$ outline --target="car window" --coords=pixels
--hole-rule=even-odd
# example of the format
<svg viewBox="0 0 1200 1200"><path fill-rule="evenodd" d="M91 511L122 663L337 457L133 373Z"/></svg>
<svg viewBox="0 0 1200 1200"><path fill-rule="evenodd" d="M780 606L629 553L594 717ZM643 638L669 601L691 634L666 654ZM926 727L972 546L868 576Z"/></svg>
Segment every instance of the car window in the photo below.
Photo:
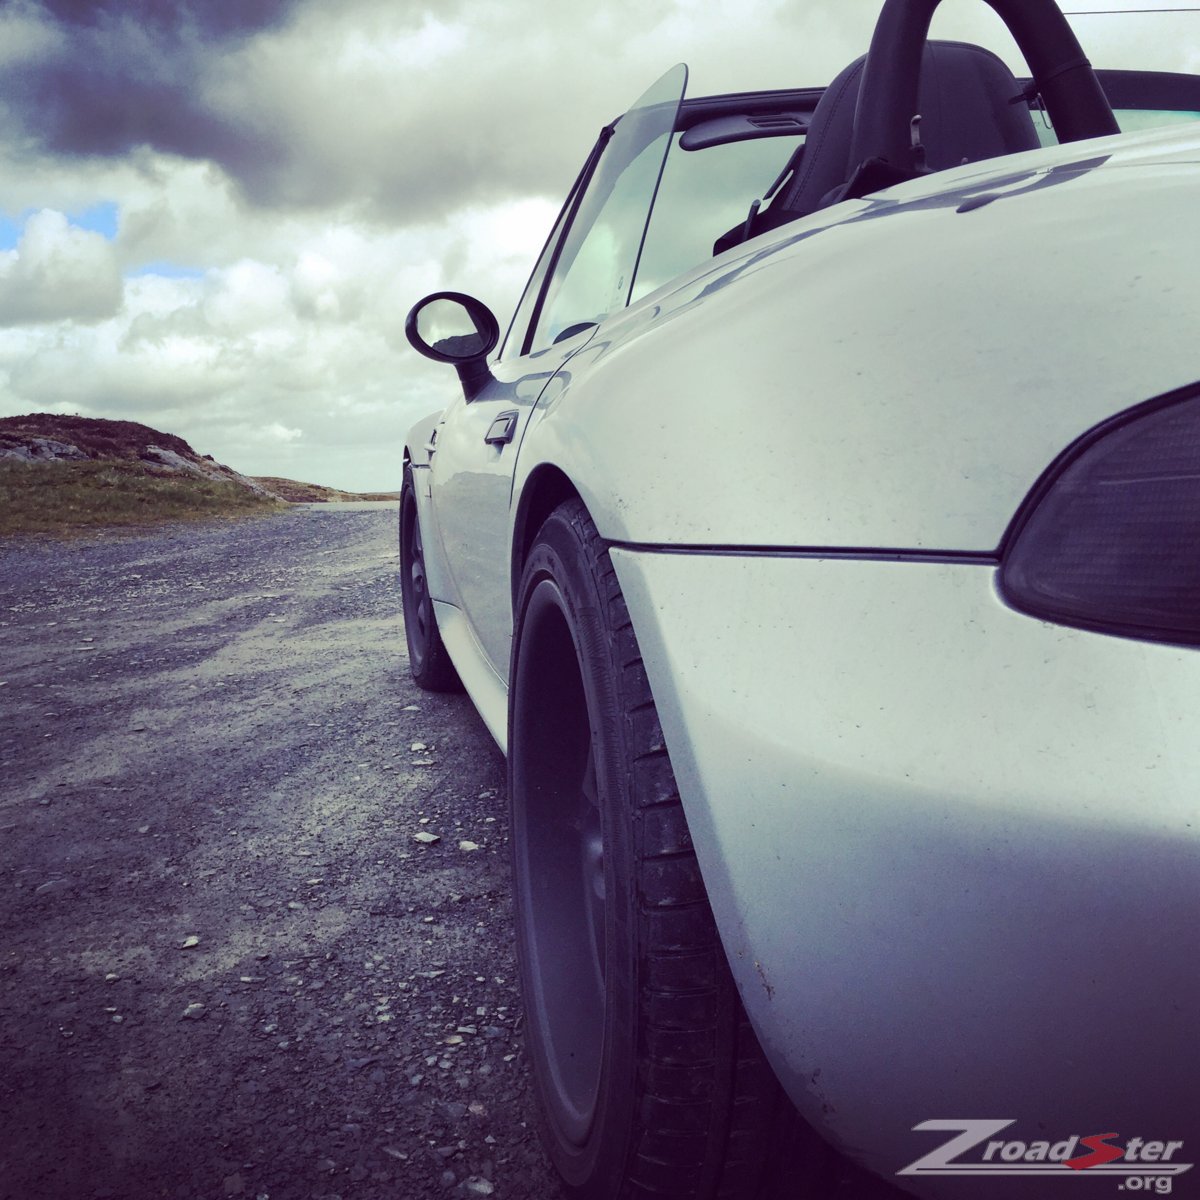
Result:
<svg viewBox="0 0 1200 1200"><path fill-rule="evenodd" d="M680 64L660 80L616 126L610 145L595 150L566 205L519 307L510 336L518 353L540 349L653 291L711 257L716 240L745 221L752 201L762 198L803 139L795 136L766 136L683 149L683 134L671 133L687 70ZM1123 132L1200 121L1200 111L1120 107L1113 110ZM1056 144L1056 135L1044 110L1034 109L1033 118L1041 143Z"/></svg>
<svg viewBox="0 0 1200 1200"><path fill-rule="evenodd" d="M1114 115L1122 134L1173 125L1188 124L1200 120L1200 112L1176 110L1132 109L1114 108ZM1058 144L1058 139L1047 115L1039 110L1035 110L1032 117L1042 146Z"/></svg>
<svg viewBox="0 0 1200 1200"><path fill-rule="evenodd" d="M662 77L619 122L588 185L570 227L557 250L557 259L542 299L530 350L541 349L578 326L597 322L608 313L628 303L649 218L687 78L686 67L681 64Z"/></svg>
<svg viewBox="0 0 1200 1200"><path fill-rule="evenodd" d="M663 160L664 138L658 138L633 159L614 182L601 210L593 216L584 236L569 248L573 256L553 278L544 306L540 328L542 343L556 339L564 330L579 323L594 322L627 304L647 214L646 196L652 192Z"/></svg>
<svg viewBox="0 0 1200 1200"><path fill-rule="evenodd" d="M668 156L638 269L632 299L638 299L711 257L717 238L746 221L751 203L763 196L793 155L801 137L765 137L709 146L696 150L683 150L677 143Z"/></svg>
<svg viewBox="0 0 1200 1200"><path fill-rule="evenodd" d="M1190 111L1144 110L1115 110L1115 115L1122 132L1128 132L1171 125L1187 124L1200 120L1200 112Z"/></svg>

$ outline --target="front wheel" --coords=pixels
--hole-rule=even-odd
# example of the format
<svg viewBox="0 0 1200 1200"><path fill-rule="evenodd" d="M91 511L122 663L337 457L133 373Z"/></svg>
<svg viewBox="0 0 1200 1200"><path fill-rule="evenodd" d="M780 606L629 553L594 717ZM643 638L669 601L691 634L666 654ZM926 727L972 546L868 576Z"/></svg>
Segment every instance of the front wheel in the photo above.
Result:
<svg viewBox="0 0 1200 1200"><path fill-rule="evenodd" d="M690 1200L759 1196L768 1162L768 1142L791 1114L745 1017L716 932L637 642L606 548L582 504L574 499L557 508L538 533L523 572L516 613L509 725L509 779L518 952L530 1059L545 1147L569 1190L589 1200L632 1200L640 1196Z"/></svg>
<svg viewBox="0 0 1200 1200"><path fill-rule="evenodd" d="M412 469L405 465L400 507L399 547L403 620L411 674L417 685L426 690L441 692L462 690L460 680L441 638L428 588L424 553Z"/></svg>

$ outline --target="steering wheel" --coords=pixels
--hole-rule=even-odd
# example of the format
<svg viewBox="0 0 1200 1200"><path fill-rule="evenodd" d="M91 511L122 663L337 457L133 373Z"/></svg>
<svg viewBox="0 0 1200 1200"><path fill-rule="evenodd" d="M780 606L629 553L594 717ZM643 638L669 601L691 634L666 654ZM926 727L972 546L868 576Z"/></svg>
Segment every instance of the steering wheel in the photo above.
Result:
<svg viewBox="0 0 1200 1200"><path fill-rule="evenodd" d="M917 114L921 58L931 19L941 0L886 0L875 28L865 65L855 120L851 162L860 164L872 159L884 159L895 169L907 171L913 163L912 117ZM1024 55L1060 141L1081 140L1120 132L1108 101L1086 56L1055 0L986 0L1002 19Z"/></svg>

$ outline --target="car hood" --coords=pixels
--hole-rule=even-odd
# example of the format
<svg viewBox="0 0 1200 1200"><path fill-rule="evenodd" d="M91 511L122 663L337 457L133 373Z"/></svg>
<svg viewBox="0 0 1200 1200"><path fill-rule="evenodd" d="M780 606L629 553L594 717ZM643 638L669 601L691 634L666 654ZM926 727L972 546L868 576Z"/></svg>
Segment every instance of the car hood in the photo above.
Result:
<svg viewBox="0 0 1200 1200"><path fill-rule="evenodd" d="M1019 503L1051 460L1087 429L1115 412L1200 379L1200 345L1193 326L1200 303L1200 243L1193 220L1200 189L1200 137L1189 128L1069 144L957 168L831 208L739 246L608 320L552 383L522 449L519 476L552 461L574 480L604 536L618 542L680 546L889 548L993 552Z"/></svg>

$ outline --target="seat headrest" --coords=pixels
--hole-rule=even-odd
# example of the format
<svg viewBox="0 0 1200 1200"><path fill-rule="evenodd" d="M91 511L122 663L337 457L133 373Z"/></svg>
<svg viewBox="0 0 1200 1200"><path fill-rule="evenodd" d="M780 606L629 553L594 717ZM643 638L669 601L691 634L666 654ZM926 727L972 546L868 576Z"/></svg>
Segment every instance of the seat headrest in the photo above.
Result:
<svg viewBox="0 0 1200 1200"><path fill-rule="evenodd" d="M1039 141L1026 102L1012 103L1023 91L1005 64L992 52L967 43L929 41L924 50L919 91L920 134L929 168L936 170L1038 147ZM764 215L766 228L818 210L826 196L847 181L859 164L850 162L854 118L866 56L847 66L826 89L815 111L798 166Z"/></svg>

